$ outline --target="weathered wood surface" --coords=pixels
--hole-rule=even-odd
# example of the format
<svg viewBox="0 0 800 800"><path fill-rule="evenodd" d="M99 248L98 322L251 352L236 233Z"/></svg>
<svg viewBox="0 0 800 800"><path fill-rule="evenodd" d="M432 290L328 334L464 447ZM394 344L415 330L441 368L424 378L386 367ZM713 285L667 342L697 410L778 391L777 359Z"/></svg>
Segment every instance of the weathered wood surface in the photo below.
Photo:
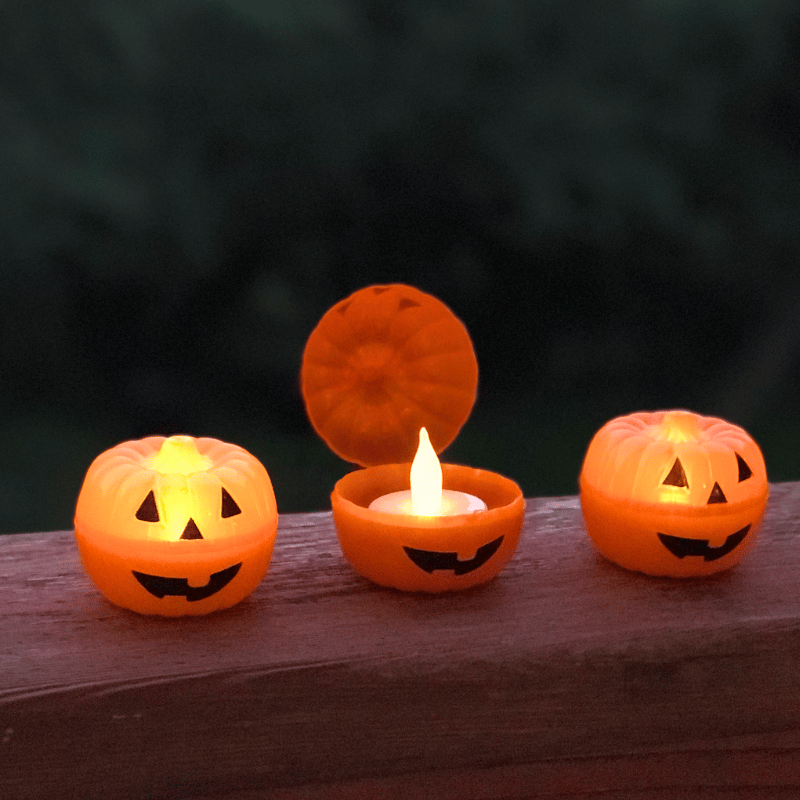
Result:
<svg viewBox="0 0 800 800"><path fill-rule="evenodd" d="M228 611L195 619L146 618L118 609L101 598L84 573L70 532L0 536L0 798L255 800L259 798L421 798L468 800L527 798L798 798L800 789L800 483L774 484L760 540L745 562L724 575L688 582L647 578L618 569L598 556L583 531L576 497L529 500L523 536L516 556L494 583L459 594L433 597L402 594L371 585L352 572L341 556L329 513L283 516L270 572L250 599Z"/></svg>

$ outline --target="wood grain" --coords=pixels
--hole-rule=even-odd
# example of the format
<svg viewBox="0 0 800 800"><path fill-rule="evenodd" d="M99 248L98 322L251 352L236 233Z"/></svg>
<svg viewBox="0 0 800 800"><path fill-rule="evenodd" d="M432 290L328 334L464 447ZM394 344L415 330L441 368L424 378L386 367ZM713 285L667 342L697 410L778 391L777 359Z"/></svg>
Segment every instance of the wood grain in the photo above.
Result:
<svg viewBox="0 0 800 800"><path fill-rule="evenodd" d="M227 611L198 618L160 619L137 616L106 603L83 572L71 532L0 536L0 798L252 799L263 798L416 798L480 800L511 798L797 798L800 786L800 483L774 484L760 540L743 564L725 574L692 582L650 578L622 571L599 557L582 529L579 505L574 497L529 500L522 539L516 556L493 583L455 595L414 596L373 586L353 573L341 556L329 513L283 516L269 574L250 599Z"/></svg>

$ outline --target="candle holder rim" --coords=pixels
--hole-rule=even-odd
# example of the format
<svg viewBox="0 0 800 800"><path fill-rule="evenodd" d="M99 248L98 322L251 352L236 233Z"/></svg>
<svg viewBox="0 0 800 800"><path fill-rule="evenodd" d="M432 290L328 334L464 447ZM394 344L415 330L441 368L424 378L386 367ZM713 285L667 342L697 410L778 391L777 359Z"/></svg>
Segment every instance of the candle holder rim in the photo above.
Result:
<svg viewBox="0 0 800 800"><path fill-rule="evenodd" d="M478 517L487 519L501 514L521 504L524 509L524 500L521 488L512 479L495 472L456 464L442 463L443 488L466 492L477 496L487 504L488 509L459 515L419 517L369 509L369 504L378 497L388 493L408 489L411 463L400 463L367 467L349 472L337 481L331 494L332 504L341 503L358 510L359 514L395 527L456 527ZM481 478L491 480L489 499L480 490L486 486L479 482ZM390 482L378 488L379 478L386 478ZM362 483L366 483L371 487L368 491L363 488ZM353 492L361 489L357 497L353 497ZM457 485L451 484L455 478Z"/></svg>

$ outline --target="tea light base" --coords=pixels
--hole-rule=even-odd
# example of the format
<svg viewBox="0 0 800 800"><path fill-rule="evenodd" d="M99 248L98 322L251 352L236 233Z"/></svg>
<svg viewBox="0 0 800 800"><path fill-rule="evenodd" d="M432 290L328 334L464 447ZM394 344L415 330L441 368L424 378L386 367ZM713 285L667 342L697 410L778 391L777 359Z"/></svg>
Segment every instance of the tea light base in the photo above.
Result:
<svg viewBox="0 0 800 800"><path fill-rule="evenodd" d="M521 533L525 507L521 490L515 482L496 473L458 465L442 464L444 488L474 495L486 502L487 510L462 515L427 517L370 510L368 505L379 496L408 488L411 464L391 464L365 468L348 474L336 483L331 498L334 521L344 556L358 573L377 584L405 591L432 593L465 589L488 581L495 577L513 556Z"/></svg>

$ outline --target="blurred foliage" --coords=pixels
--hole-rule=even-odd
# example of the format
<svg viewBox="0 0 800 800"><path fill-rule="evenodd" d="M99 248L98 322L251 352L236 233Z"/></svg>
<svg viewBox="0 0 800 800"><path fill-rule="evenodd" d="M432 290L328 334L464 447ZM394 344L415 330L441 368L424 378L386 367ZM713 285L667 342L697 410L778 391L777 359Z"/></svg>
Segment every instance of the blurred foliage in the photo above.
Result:
<svg viewBox="0 0 800 800"><path fill-rule="evenodd" d="M788 0L597 2L589 0L404 0L70 0L3 0L0 4L0 290L1 532L67 527L83 474L94 455L127 437L180 432L217 436L244 445L266 463L283 512L326 508L332 482L347 470L309 431L296 383L303 346L316 321L335 300L370 282L406 281L434 293L450 305L471 329L481 367L481 392L475 413L446 457L506 472L529 494L572 493L588 437L610 416L644 408L689 407L746 425L763 444L772 478L796 479L800 343L794 310L800 297L800 9Z"/></svg>

